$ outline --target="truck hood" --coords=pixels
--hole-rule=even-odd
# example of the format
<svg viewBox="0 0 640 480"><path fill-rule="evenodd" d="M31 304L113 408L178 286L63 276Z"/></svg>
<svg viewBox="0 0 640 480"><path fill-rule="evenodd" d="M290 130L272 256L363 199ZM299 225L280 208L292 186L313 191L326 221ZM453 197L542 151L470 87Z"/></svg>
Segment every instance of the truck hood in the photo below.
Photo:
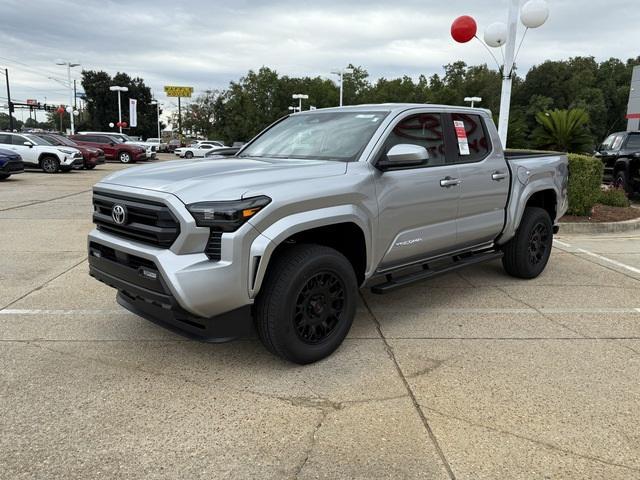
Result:
<svg viewBox="0 0 640 480"><path fill-rule="evenodd" d="M286 183L346 174L347 163L336 161L255 158L247 159L233 158L211 159L177 160L122 170L105 177L99 185L117 185L150 190L173 194L187 204L203 201L230 200L240 199L248 190L259 190L262 185L277 183L280 187Z"/></svg>

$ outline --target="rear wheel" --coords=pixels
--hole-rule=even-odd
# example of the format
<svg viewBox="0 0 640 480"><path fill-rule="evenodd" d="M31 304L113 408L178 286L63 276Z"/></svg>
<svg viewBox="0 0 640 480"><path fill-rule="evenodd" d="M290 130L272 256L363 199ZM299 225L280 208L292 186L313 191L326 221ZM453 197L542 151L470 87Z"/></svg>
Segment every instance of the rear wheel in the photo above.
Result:
<svg viewBox="0 0 640 480"><path fill-rule="evenodd" d="M58 172L60 168L60 163L58 159L52 156L46 156L41 161L41 166L42 170L46 173L52 174Z"/></svg>
<svg viewBox="0 0 640 480"><path fill-rule="evenodd" d="M124 164L131 163L132 158L130 153L126 152L120 152L118 156L119 161Z"/></svg>
<svg viewBox="0 0 640 480"><path fill-rule="evenodd" d="M194 155L193 154L191 151L187 151L185 154L185 158L189 159L193 158Z"/></svg>
<svg viewBox="0 0 640 480"><path fill-rule="evenodd" d="M630 183L628 180L628 176L624 170L621 170L616 173L614 180L614 187L616 188L623 189L627 193L633 193Z"/></svg>
<svg viewBox="0 0 640 480"><path fill-rule="evenodd" d="M541 208L535 207L527 207L524 213L516 235L504 247L503 266L507 273L515 277L529 279L537 277L545 268L551 252L553 239L553 227L548 212Z"/></svg>
<svg viewBox="0 0 640 480"><path fill-rule="evenodd" d="M83 167L87 170L91 170L95 168L97 166L94 164L90 164L92 165L86 165Z"/></svg>
<svg viewBox="0 0 640 480"><path fill-rule="evenodd" d="M256 325L259 337L268 350L292 362L304 365L325 358L338 348L346 336L352 324L355 313L358 287L354 271L348 260L334 249L318 245L301 244L292 247L279 254L269 269L256 304Z"/></svg>

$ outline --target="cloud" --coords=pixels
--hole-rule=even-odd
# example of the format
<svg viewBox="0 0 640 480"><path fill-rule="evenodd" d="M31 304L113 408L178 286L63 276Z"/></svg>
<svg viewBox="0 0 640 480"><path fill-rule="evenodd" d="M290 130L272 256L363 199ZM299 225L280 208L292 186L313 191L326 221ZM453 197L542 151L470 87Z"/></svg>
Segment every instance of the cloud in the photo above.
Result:
<svg viewBox="0 0 640 480"><path fill-rule="evenodd" d="M461 14L474 15L481 30L492 21L506 21L508 0L444 1L423 0L387 1L376 0L282 1L238 0L231 2L198 0L179 2L164 0L31 0L3 0L0 9L3 26L0 36L0 65L10 67L13 95L17 99L36 98L53 102L68 102L64 87L47 77L66 77L64 69L55 65L57 59L79 61L84 68L126 72L142 78L163 99L162 86L166 84L192 85L199 91L211 88L222 88L248 71L266 65L288 75L329 75L331 68L351 63L366 67L375 78L440 73L444 64L461 59L470 64L492 63L492 59L478 42L459 45L450 40L449 29L452 19ZM569 0L550 0L551 16L548 23L539 29L528 32L518 63L520 73L547 59L562 59L578 55L593 55L600 60L611 57L626 58L637 56L637 32L640 16L635 0L611 0L606 3Z"/></svg>

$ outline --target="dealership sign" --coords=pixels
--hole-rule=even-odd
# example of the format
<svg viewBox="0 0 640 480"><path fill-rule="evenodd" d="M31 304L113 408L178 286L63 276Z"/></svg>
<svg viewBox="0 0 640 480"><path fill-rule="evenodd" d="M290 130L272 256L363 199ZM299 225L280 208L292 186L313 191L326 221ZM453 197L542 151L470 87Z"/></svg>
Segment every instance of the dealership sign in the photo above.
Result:
<svg viewBox="0 0 640 480"><path fill-rule="evenodd" d="M129 121L130 127L137 127L137 100L130 97L129 102Z"/></svg>
<svg viewBox="0 0 640 480"><path fill-rule="evenodd" d="M181 86L164 86L164 90L167 96L172 97L191 97L193 91L193 87Z"/></svg>

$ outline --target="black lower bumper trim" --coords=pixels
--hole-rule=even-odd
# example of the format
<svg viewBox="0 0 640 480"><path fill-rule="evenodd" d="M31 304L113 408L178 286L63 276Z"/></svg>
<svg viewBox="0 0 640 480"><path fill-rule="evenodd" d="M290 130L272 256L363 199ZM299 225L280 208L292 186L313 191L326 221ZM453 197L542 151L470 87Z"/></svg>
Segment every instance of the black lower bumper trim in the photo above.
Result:
<svg viewBox="0 0 640 480"><path fill-rule="evenodd" d="M214 343L221 343L241 338L254 337L254 330L250 305L210 318L205 318L194 316L185 311L181 311L174 309L165 309L139 299L132 298L123 291L119 291L117 295L117 302L129 311L156 324L183 336L193 339Z"/></svg>

